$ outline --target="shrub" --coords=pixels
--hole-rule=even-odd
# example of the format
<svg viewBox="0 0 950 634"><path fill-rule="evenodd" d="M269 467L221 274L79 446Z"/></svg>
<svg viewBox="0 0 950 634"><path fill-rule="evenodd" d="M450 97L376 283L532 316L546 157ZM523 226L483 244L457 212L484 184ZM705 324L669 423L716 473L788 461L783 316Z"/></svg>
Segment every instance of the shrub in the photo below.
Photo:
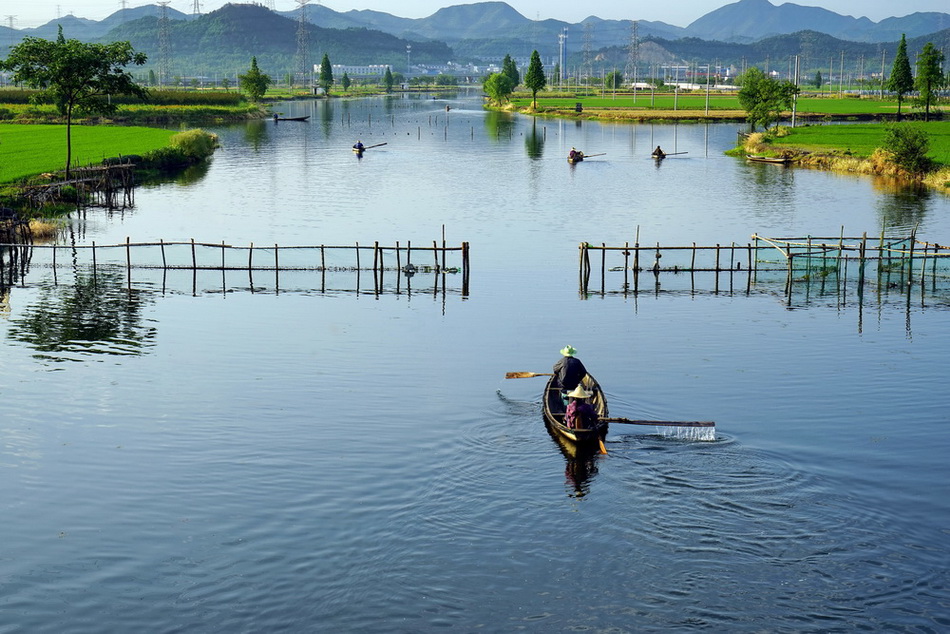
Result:
<svg viewBox="0 0 950 634"><path fill-rule="evenodd" d="M216 148L220 146L217 135L206 132L200 129L192 129L176 134L170 138L170 144L174 147L179 149L185 157L193 161L203 159L211 156Z"/></svg>
<svg viewBox="0 0 950 634"><path fill-rule="evenodd" d="M926 134L918 127L908 124L895 124L887 126L884 133L883 148L891 153L893 162L904 170L912 174L920 175L924 174L932 169L932 160L926 156L929 149L929 140Z"/></svg>

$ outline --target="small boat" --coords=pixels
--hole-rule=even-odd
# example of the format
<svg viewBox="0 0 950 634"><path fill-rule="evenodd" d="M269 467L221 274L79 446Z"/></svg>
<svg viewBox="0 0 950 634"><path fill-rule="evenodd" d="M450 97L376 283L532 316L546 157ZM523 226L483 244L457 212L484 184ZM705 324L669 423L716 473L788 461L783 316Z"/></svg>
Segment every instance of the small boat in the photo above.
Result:
<svg viewBox="0 0 950 634"><path fill-rule="evenodd" d="M573 164L584 161L584 155L582 152L578 152L573 156L569 156L567 159L569 163Z"/></svg>
<svg viewBox="0 0 950 634"><path fill-rule="evenodd" d="M353 146L352 151L359 156L362 156L365 150L365 146L364 148L358 148L354 147Z"/></svg>
<svg viewBox="0 0 950 634"><path fill-rule="evenodd" d="M755 155L747 155L746 157L750 162L756 162L786 165L794 161L794 158L784 157L770 157Z"/></svg>
<svg viewBox="0 0 950 634"><path fill-rule="evenodd" d="M551 377L547 382L542 402L542 409L545 422L555 434L581 447L598 448L598 442L606 437L608 426L607 421L599 420L597 426L591 429L574 429L567 427L564 423L566 408L560 388L554 385L555 378ZM589 400L597 412L600 420L609 416L605 395L596 380L588 374L581 383L588 391L592 391L593 395Z"/></svg>
<svg viewBox="0 0 950 634"><path fill-rule="evenodd" d="M310 118L310 114L305 116L289 117L274 117L274 121L306 121Z"/></svg>

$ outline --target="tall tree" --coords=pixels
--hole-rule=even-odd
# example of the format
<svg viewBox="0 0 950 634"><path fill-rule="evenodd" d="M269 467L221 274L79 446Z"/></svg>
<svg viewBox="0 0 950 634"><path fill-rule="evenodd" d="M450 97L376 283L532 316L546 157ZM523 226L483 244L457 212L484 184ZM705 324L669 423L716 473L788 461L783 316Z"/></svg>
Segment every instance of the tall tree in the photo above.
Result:
<svg viewBox="0 0 950 634"><path fill-rule="evenodd" d="M345 93L351 85L351 80L345 71L341 79L341 85Z"/></svg>
<svg viewBox="0 0 950 634"><path fill-rule="evenodd" d="M943 72L944 53L934 47L932 43L928 41L917 59L917 76L915 82L915 86L918 92L918 104L923 106L925 110L925 121L929 121L930 108L931 104L936 102L939 92L947 83L947 78Z"/></svg>
<svg viewBox="0 0 950 634"><path fill-rule="evenodd" d="M512 88L516 87L520 82L520 75L516 65L508 53L505 55L502 66L502 74L506 75L511 81Z"/></svg>
<svg viewBox="0 0 950 634"><path fill-rule="evenodd" d="M513 90L510 78L506 75L502 73L492 73L484 82L483 86L484 90L494 104L498 105L502 105L507 102Z"/></svg>
<svg viewBox="0 0 950 634"><path fill-rule="evenodd" d="M537 110L537 103L536 96L538 92L546 87L547 80L545 76L543 66L538 51L534 50L531 56L529 66L524 79L524 83L527 88L532 91L533 108Z"/></svg>
<svg viewBox="0 0 950 634"><path fill-rule="evenodd" d="M238 83L242 91L246 94L251 101L256 102L261 99L272 82L272 80L270 76L261 72L257 63L256 57L252 57L250 68L247 73L238 75Z"/></svg>
<svg viewBox="0 0 950 634"><path fill-rule="evenodd" d="M813 82L816 88L816 89L820 89L823 83L823 79L820 70L815 72L816 73L814 77L814 82Z"/></svg>
<svg viewBox="0 0 950 634"><path fill-rule="evenodd" d="M747 113L747 119L753 131L758 124L766 128L780 120L783 112L791 108L794 97L798 92L798 87L788 80L777 81L756 67L752 67L740 76L741 86L738 96L739 103Z"/></svg>
<svg viewBox="0 0 950 634"><path fill-rule="evenodd" d="M605 83L605 87L609 89L615 90L621 86L623 81L623 74L619 71L613 71L607 74L604 81Z"/></svg>
<svg viewBox="0 0 950 634"><path fill-rule="evenodd" d="M131 95L143 99L148 99L148 90L135 83L131 74L124 69L130 64L141 65L148 59L144 53L136 53L129 42L115 42L108 44L84 43L74 39L66 40L60 25L56 41L51 41L28 36L12 48L8 57L0 62L0 69L13 72L12 80L41 90L31 98L37 103L52 101L66 120L66 154L65 171L68 179L71 165L71 128L74 115L89 114L114 114L118 106L111 101L111 95Z"/></svg>
<svg viewBox="0 0 950 634"><path fill-rule="evenodd" d="M891 74L886 83L885 88L890 91L896 93L898 102L897 119L901 120L901 106L904 95L914 89L914 81L907 53L906 37L903 33L902 35L892 67Z"/></svg>
<svg viewBox="0 0 950 634"><path fill-rule="evenodd" d="M324 53L321 63L318 82L327 96L330 94L330 88L333 83L333 73L328 54Z"/></svg>
<svg viewBox="0 0 950 634"><path fill-rule="evenodd" d="M386 71L384 75L384 85L387 93L391 92L393 88L394 84L394 77L389 66L387 66Z"/></svg>

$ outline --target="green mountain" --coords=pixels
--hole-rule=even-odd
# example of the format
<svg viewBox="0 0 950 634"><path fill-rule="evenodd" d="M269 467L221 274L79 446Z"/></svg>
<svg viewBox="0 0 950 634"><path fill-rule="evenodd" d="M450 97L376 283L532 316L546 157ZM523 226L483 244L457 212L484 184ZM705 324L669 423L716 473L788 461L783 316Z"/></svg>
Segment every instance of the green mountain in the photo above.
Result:
<svg viewBox="0 0 950 634"><path fill-rule="evenodd" d="M246 71L252 57L256 57L261 70L275 78L294 72L298 45L298 22L277 14L259 5L243 4L228 4L220 9L191 20L168 20L168 65L171 76L232 76ZM445 43L433 41L411 41L378 31L362 28L338 29L324 28L308 23L306 29L309 64L318 64L325 52L334 64L358 65L363 64L390 64L403 69L406 59L406 46L411 45L413 64L444 64L453 57L453 52ZM102 41L129 41L137 51L145 52L149 58L148 66L134 71L157 70L161 57L159 17L149 16L118 25L102 37Z"/></svg>

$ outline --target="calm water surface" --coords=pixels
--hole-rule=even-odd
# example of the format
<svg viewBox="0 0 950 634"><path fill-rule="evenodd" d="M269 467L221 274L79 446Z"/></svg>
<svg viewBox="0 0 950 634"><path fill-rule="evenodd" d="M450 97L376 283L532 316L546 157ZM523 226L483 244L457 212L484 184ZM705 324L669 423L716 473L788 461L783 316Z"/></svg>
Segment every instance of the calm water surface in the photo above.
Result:
<svg viewBox="0 0 950 634"><path fill-rule="evenodd" d="M838 236L910 231L941 244L950 238L950 198L895 190L869 179L744 163L722 155L736 140L736 125L598 125L484 113L477 99L389 99L284 104L286 115L312 115L308 123L260 122L214 130L224 143L208 166L176 182L138 190L134 210L86 212L60 244L189 239L237 245L417 244L470 241L472 250L471 289L464 297L458 276L416 275L411 288L374 293L372 276L339 271L328 283L315 272L268 274L134 270L131 285L122 266L61 257L54 275L48 251L35 251L28 273L3 299L0 376L0 632L255 631L788 631L947 631L949 410L945 373L950 347L950 293L895 288L831 291L816 284L786 297L783 280L662 276L638 293L623 293L623 273L608 273L606 293L578 293L577 246L581 241L646 244L744 244L751 236ZM538 411L543 378L505 381L506 370L548 371L565 343L572 343L606 389L614 416L717 421L716 442L688 442L651 435L652 428L611 426L607 456L573 458L546 433ZM571 146L603 155L571 168L564 159ZM656 164L647 157L655 145L686 154ZM348 149L357 138L376 147L359 160Z"/></svg>

